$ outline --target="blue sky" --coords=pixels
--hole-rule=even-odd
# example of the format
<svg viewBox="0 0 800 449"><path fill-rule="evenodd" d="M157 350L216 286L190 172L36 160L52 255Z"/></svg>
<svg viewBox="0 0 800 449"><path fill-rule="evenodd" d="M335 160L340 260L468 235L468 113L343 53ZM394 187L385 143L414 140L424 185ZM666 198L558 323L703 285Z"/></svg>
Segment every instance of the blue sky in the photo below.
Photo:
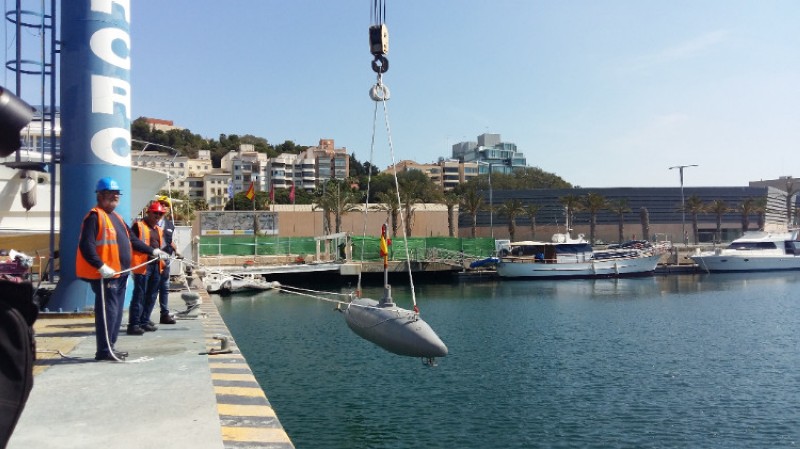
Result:
<svg viewBox="0 0 800 449"><path fill-rule="evenodd" d="M800 2L795 0L633 1L389 0L386 20L390 33L390 69L383 79L393 94L388 106L395 160L410 159L425 163L451 154L451 145L486 132L497 133L524 152L529 163L581 187L677 186L678 175L671 165L699 164L686 171L685 186L734 186L785 175L800 176ZM132 5L132 115L168 119L205 137L218 138L220 134L254 134L276 144L288 139L308 146L326 138L384 169L391 161L387 135L380 110L375 152L370 156L374 105L367 93L375 81L366 39L372 1L248 0L133 0Z"/></svg>

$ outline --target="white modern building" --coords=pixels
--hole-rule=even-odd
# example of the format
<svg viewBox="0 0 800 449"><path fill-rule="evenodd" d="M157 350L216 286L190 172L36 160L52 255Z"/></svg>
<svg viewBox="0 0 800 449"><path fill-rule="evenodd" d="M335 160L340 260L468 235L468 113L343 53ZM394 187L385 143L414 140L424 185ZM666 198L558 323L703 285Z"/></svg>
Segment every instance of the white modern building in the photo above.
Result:
<svg viewBox="0 0 800 449"><path fill-rule="evenodd" d="M486 174L490 170L494 173L511 173L514 169L526 167L527 165L526 159L523 153L518 151L516 144L508 142L503 142L500 134L495 134L485 133L477 137L477 142L473 141L460 142L452 146L452 157L460 161L467 162L471 162L480 161L479 168L479 174Z"/></svg>

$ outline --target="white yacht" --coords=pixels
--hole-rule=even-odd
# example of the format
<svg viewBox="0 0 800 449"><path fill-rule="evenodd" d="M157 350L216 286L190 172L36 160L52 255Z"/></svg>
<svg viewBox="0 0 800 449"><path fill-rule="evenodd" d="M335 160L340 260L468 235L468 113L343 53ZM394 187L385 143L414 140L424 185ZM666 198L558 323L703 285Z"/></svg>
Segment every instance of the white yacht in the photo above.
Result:
<svg viewBox="0 0 800 449"><path fill-rule="evenodd" d="M697 264L699 268L707 272L736 272L761 271L800 270L800 240L798 240L800 229L774 232L770 231L753 231L747 232L724 248L717 248L712 251L699 252L689 257Z"/></svg>
<svg viewBox="0 0 800 449"><path fill-rule="evenodd" d="M531 241L512 242L498 253L497 274L502 278L539 278L543 279L621 277L653 274L663 253L662 248L656 247L645 241L630 242L608 250L595 251L581 233L576 240L568 234L555 234L551 242Z"/></svg>

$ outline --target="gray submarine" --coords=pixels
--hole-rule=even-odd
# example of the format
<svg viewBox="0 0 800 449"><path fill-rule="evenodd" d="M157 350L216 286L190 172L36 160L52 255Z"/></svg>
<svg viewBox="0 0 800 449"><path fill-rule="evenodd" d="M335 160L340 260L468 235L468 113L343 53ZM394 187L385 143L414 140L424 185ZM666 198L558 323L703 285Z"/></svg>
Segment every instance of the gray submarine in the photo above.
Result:
<svg viewBox="0 0 800 449"><path fill-rule="evenodd" d="M367 298L356 298L347 304L343 312L348 326L352 331L361 337L390 352L398 355L433 359L446 356L449 350L429 324L420 318L417 312L398 307L391 299L391 287L387 284L384 288L384 297L379 301Z"/></svg>
<svg viewBox="0 0 800 449"><path fill-rule="evenodd" d="M413 311L399 307L392 301L391 288L388 282L388 247L392 243L387 237L387 227L385 223L381 228L380 255L383 259L384 277L384 294L380 301L367 298L356 297L346 304L343 312L348 326L354 333L388 351L398 355L425 358L433 366L435 357L445 357L448 353L447 347L432 328L420 317L416 303Z"/></svg>

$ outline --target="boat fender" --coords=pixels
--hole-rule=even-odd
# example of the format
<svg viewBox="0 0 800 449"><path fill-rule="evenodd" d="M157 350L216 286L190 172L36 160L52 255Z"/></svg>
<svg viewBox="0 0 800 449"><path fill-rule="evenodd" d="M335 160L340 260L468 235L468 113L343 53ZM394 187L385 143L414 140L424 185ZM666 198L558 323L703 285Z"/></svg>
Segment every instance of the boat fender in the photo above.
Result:
<svg viewBox="0 0 800 449"><path fill-rule="evenodd" d="M22 179L20 191L22 206L28 211L35 206L37 201L36 194L36 187L37 181L29 170L22 170L20 177Z"/></svg>

